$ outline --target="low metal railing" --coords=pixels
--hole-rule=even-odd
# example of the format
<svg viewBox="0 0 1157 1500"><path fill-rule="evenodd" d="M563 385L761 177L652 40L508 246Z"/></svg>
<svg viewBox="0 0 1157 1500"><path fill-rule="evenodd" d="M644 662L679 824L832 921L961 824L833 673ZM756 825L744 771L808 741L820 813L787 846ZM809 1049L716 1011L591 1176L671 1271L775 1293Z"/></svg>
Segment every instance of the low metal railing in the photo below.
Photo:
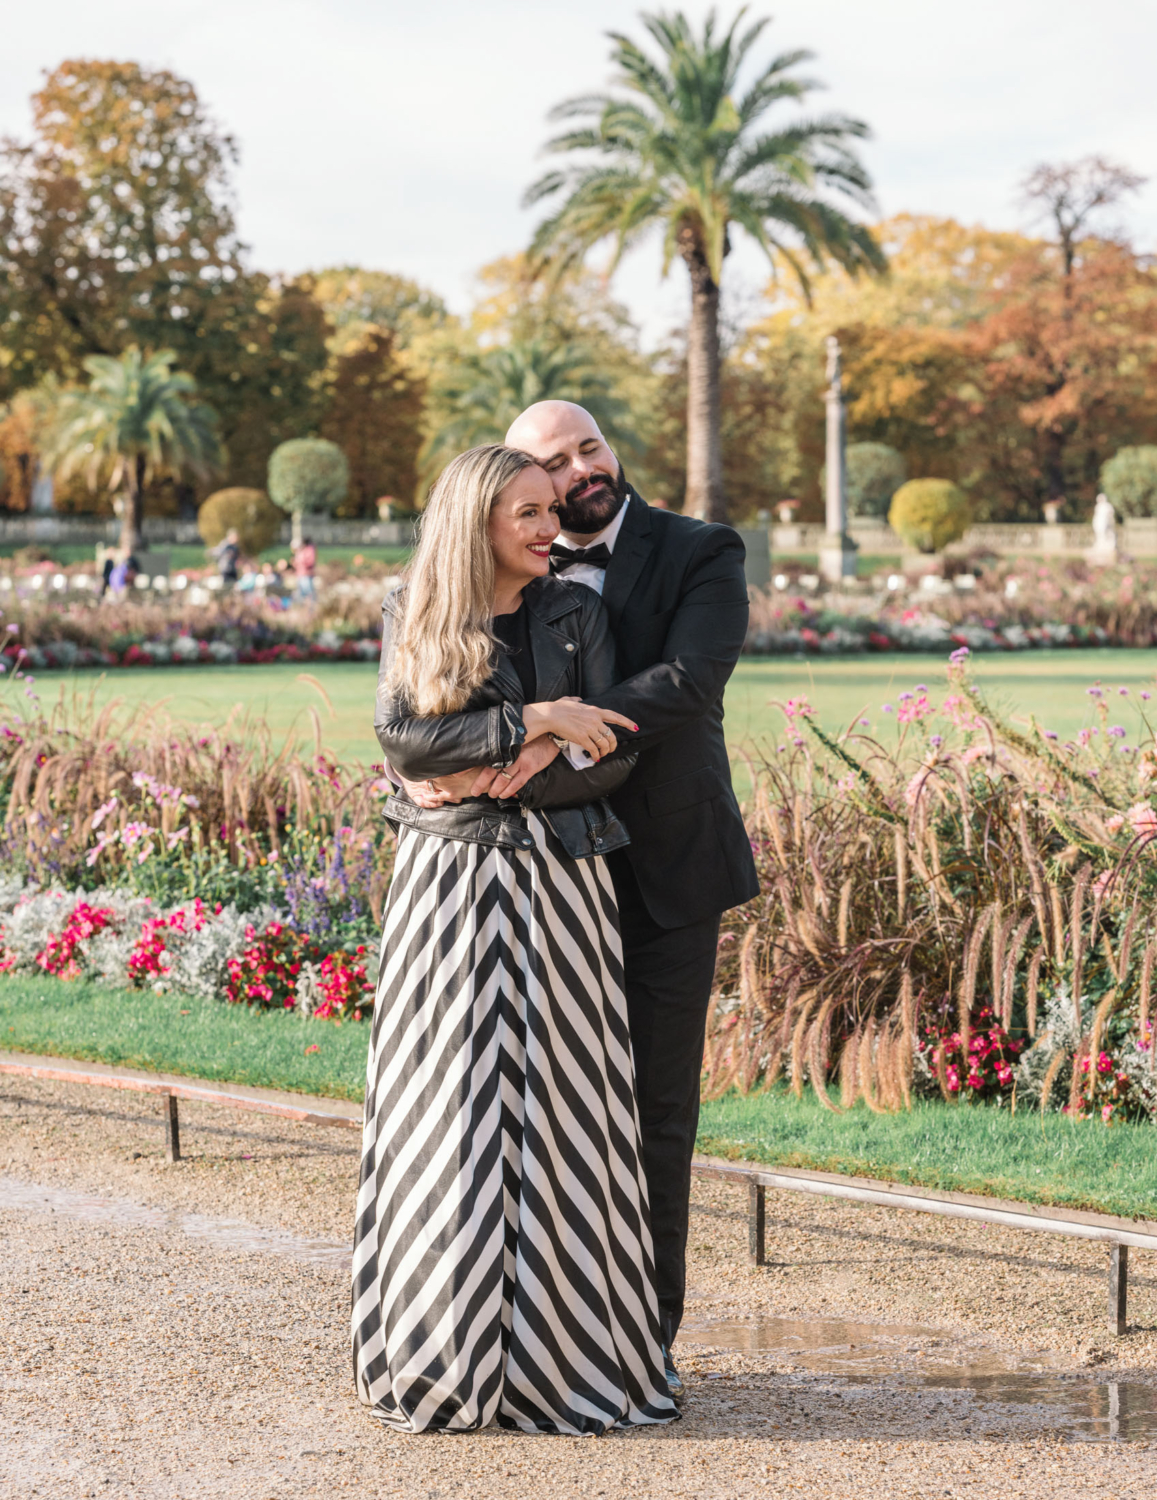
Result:
<svg viewBox="0 0 1157 1500"><path fill-rule="evenodd" d="M748 1188L749 1261L755 1266L767 1265L766 1190L798 1192L902 1210L1001 1225L1017 1229L1096 1241L1109 1245L1108 1320L1111 1331L1123 1335L1127 1329L1129 1248L1157 1249L1157 1222L999 1200L976 1195L933 1191L901 1184L796 1169L749 1166L708 1158L694 1158L692 1174ZM311 1096L296 1096L239 1085L217 1085L181 1077L23 1054L0 1053L0 1073L159 1095L168 1161L181 1160L179 1101L185 1099L318 1125L361 1130L361 1105Z"/></svg>

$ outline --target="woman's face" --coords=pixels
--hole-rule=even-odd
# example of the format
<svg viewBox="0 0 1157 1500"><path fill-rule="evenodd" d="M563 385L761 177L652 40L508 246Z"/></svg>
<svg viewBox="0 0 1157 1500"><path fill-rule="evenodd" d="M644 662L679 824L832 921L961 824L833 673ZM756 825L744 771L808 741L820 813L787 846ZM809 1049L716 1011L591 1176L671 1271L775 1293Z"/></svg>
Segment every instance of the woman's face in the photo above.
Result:
<svg viewBox="0 0 1157 1500"><path fill-rule="evenodd" d="M501 586L519 586L549 572L549 547L559 534L558 505L552 482L543 469L535 465L523 470L501 491L491 511L489 522L489 535L494 556L497 583Z"/></svg>

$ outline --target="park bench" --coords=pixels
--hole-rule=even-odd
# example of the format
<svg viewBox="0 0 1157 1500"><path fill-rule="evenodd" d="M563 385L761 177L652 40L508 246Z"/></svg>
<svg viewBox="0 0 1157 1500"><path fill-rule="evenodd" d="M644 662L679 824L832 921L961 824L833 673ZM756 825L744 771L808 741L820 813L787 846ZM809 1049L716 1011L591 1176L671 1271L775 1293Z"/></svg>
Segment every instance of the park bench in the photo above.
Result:
<svg viewBox="0 0 1157 1500"><path fill-rule="evenodd" d="M799 1192L909 1211L997 1224L1016 1229L1099 1241L1109 1247L1109 1328L1117 1335L1127 1330L1128 1254L1130 1247L1157 1250L1157 1223L994 1199L978 1195L933 1191L901 1184L798 1169L747 1166L698 1156L691 1167L694 1175L748 1188L749 1261L758 1267L767 1264L766 1190ZM359 1104L232 1084L222 1085L180 1077L57 1058L0 1052L0 1074L148 1093L159 1096L169 1162L181 1159L178 1100L186 1099L318 1125L361 1130L363 1112Z"/></svg>

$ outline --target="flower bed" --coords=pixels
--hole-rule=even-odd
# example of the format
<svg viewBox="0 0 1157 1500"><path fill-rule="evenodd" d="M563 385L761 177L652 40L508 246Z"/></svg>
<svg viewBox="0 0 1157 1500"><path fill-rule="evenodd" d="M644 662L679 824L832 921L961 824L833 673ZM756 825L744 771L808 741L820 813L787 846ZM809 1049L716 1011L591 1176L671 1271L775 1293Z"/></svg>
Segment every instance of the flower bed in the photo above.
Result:
<svg viewBox="0 0 1157 1500"><path fill-rule="evenodd" d="M963 591L950 580L933 579L933 592L906 585L894 593L858 596L843 612L829 608L822 596L810 598L790 590L755 593L746 650L758 654L834 654L899 651L948 651L965 645L973 651L1015 651L1047 648L1101 646L1151 647L1157 644L1157 566L1147 563L1104 569L1073 560L1048 565L986 560L977 573L965 575L972 586Z"/></svg>
<svg viewBox="0 0 1157 1500"><path fill-rule="evenodd" d="M210 604L193 604L184 599L107 602L35 599L4 603L0 642L0 673L61 669L344 660L371 661L379 656L382 583L374 581L342 595L324 598L316 610L302 605L283 610L270 601L229 596Z"/></svg>
<svg viewBox="0 0 1157 1500"><path fill-rule="evenodd" d="M372 1011L376 961L371 946L335 947L296 929L287 913L267 908L242 913L236 906L208 905L198 898L165 909L146 896L124 888L70 891L56 885L42 890L10 879L0 887L0 974L48 973L65 980L92 979L111 986L212 997L265 1009L293 1010L316 1019L361 1019Z"/></svg>

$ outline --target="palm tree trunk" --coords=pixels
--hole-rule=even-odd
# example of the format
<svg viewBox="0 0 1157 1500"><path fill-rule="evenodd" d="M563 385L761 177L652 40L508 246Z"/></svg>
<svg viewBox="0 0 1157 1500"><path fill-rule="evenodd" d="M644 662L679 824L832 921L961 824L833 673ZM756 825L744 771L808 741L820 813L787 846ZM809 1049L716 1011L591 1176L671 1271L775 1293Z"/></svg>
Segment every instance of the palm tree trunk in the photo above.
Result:
<svg viewBox="0 0 1157 1500"><path fill-rule="evenodd" d="M139 454L126 465L124 502L120 540L120 548L127 554L133 554L140 545L143 527L143 493L147 461L145 455Z"/></svg>
<svg viewBox="0 0 1157 1500"><path fill-rule="evenodd" d="M720 417L719 287L712 277L698 234L689 226L679 232L680 250L691 276L691 313L688 337L687 476L684 512L702 520L726 522L727 508L723 484Z"/></svg>

